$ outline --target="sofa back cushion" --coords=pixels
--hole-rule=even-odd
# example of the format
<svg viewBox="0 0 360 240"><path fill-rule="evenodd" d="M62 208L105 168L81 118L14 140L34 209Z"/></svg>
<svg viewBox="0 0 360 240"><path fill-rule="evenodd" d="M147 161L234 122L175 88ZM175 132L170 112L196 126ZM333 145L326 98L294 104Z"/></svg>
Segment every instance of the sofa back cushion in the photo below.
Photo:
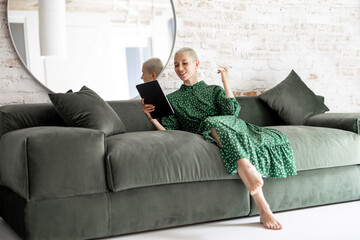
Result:
<svg viewBox="0 0 360 240"><path fill-rule="evenodd" d="M66 123L58 113L52 103L37 103L35 104L17 104L5 105L0 107L0 137L5 133L16 130L26 128L44 126L68 126ZM155 130L153 126L142 111L142 106L140 100L123 100L119 101L108 101L108 104L111 106L122 121L128 132Z"/></svg>
<svg viewBox="0 0 360 240"><path fill-rule="evenodd" d="M1 106L0 109L0 137L7 132L19 129L32 127L45 126L67 126L67 125L57 112L52 104L48 103L40 103L36 104L16 104ZM239 117L248 122L262 126L284 125L283 120L264 102L258 97L258 96L245 97L235 97L241 106ZM128 132L147 131L155 129L142 111L142 105L140 100L123 100L119 101L108 101L108 103L120 117ZM321 101L324 101L324 97L318 96Z"/></svg>
<svg viewBox="0 0 360 240"><path fill-rule="evenodd" d="M129 132L146 131L151 130L155 130L154 126L153 126L145 115L142 110L142 107L141 100L122 100L120 101L108 101L109 104L119 116L122 121L126 127L128 133Z"/></svg>
<svg viewBox="0 0 360 240"><path fill-rule="evenodd" d="M235 97L241 106L241 110L239 116L242 119L250 123L256 124L260 126L283 125L284 123L280 117L264 102L260 98L256 96L247 97ZM121 119L126 127L128 132L145 131L150 130L154 130L153 126L142 111L142 105L140 100L125 100L120 101L108 101L109 105L114 109Z"/></svg>
<svg viewBox="0 0 360 240"><path fill-rule="evenodd" d="M0 137L4 134L8 132L20 129L32 127L45 126L67 126L63 120L58 114L52 104L46 103L40 103L38 104L19 104L7 105L0 107Z"/></svg>
<svg viewBox="0 0 360 240"><path fill-rule="evenodd" d="M261 126L266 126L285 125L284 121L280 118L278 114L273 110L262 100L257 96L242 96L236 98L241 107L241 110L239 114L240 118L247 122ZM121 101L108 101L109 105L114 109L121 119L126 127L128 132L154 130L153 126L146 117L142 111L142 107L141 100L123 100ZM324 102L324 97L320 96L316 97L322 102Z"/></svg>
<svg viewBox="0 0 360 240"><path fill-rule="evenodd" d="M264 102L257 96L252 96L248 97L238 97L236 98L242 108L238 117L247 122L261 126L265 126L284 125L283 121L278 115L275 111L274 111Z"/></svg>

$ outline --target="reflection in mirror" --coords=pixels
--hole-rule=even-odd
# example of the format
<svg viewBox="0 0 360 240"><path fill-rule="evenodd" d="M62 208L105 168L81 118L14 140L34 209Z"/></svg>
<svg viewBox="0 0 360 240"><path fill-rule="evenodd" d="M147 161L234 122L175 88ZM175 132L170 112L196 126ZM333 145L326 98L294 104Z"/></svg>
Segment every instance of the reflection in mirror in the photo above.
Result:
<svg viewBox="0 0 360 240"><path fill-rule="evenodd" d="M159 57L166 67L173 47L175 35L175 21L173 4L171 0L66 0L66 21L64 39L66 45L65 52L59 56L40 56L39 24L39 3L56 1L52 0L8 0L8 20L11 37L19 56L32 75L51 91L58 92L65 92L72 88L76 92L84 85L94 90L102 97L107 100L129 99L137 95L135 85L142 82L141 78L142 72L142 63L152 57ZM50 14L50 20L40 19L40 23L50 24L55 15ZM51 41L59 40L59 37L53 37ZM49 37L49 33L40 32L44 35ZM43 36L40 44L44 45ZM51 32L51 30L41 30Z"/></svg>

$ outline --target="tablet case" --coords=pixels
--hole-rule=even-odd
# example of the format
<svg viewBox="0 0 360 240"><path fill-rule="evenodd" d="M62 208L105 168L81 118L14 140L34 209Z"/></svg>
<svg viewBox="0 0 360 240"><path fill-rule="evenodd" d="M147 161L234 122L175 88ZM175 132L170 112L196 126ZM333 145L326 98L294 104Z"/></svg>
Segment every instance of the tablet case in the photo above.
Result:
<svg viewBox="0 0 360 240"><path fill-rule="evenodd" d="M175 114L174 113L174 111L168 100L166 96L162 90L157 80L154 80L149 82L143 83L136 85L136 87L140 95L144 100L145 104L151 104L155 106L155 111L150 113L153 119L155 119Z"/></svg>

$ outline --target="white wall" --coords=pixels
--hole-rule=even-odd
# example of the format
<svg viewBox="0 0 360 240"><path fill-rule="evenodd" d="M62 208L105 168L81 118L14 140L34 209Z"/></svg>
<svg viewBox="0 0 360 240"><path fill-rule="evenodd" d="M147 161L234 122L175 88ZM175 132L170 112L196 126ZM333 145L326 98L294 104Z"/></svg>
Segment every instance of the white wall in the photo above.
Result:
<svg viewBox="0 0 360 240"><path fill-rule="evenodd" d="M178 28L175 50L187 46L194 48L198 53L200 60L200 78L211 84L221 84L220 78L215 71L220 64L231 65L231 82L233 89L237 95L255 95L271 88L284 79L293 68L315 93L325 96L326 105L334 112L360 112L360 0L321 0L317 1L309 0L296 0L292 1L280 0L263 1L259 0L196 1L188 0L176 0L176 9ZM180 82L174 72L171 64L164 75L162 85L170 92L178 88Z"/></svg>

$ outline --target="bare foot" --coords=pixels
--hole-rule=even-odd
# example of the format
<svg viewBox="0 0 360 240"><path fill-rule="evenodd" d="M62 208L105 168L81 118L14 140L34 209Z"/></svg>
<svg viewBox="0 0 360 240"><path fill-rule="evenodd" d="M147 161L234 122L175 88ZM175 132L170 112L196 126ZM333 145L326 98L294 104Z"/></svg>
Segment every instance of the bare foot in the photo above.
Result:
<svg viewBox="0 0 360 240"><path fill-rule="evenodd" d="M282 225L276 220L271 210L269 205L266 200L263 193L262 188L260 188L256 194L252 195L252 196L255 201L258 211L260 215L260 221L264 226L265 228L274 230L278 230L282 229Z"/></svg>
<svg viewBox="0 0 360 240"><path fill-rule="evenodd" d="M256 194L258 190L262 187L264 183L262 177L262 176L250 162L249 160L243 158L243 159L238 160L238 173L240 177L249 191L251 195L252 195Z"/></svg>
<svg viewBox="0 0 360 240"><path fill-rule="evenodd" d="M260 221L264 226L266 228L274 230L280 230L282 229L282 225L276 220L272 212L269 207L269 209L265 210L263 210L259 211L260 215Z"/></svg>

